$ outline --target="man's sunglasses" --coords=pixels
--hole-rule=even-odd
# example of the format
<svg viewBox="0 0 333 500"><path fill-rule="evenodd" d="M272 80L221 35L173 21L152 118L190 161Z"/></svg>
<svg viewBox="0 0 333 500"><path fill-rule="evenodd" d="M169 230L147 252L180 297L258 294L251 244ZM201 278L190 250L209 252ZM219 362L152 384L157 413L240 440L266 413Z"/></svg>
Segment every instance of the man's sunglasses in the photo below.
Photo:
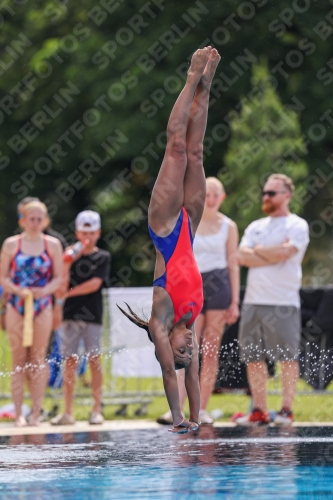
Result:
<svg viewBox="0 0 333 500"><path fill-rule="evenodd" d="M265 191L262 191L262 197L264 197L266 195L270 197L274 197L276 194L280 193L284 193L287 191L280 191L269 190Z"/></svg>

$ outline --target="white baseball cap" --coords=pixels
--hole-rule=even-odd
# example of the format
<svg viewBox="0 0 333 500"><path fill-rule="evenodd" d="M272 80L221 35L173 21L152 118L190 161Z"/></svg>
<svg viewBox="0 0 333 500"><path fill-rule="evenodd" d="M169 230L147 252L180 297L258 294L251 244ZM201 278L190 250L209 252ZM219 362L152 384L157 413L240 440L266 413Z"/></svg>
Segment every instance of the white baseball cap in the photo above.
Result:
<svg viewBox="0 0 333 500"><path fill-rule="evenodd" d="M89 210L85 210L87 211L80 212L77 216L75 220L75 227L77 231L96 231L100 229L101 228L101 224L100 215L96 212Z"/></svg>

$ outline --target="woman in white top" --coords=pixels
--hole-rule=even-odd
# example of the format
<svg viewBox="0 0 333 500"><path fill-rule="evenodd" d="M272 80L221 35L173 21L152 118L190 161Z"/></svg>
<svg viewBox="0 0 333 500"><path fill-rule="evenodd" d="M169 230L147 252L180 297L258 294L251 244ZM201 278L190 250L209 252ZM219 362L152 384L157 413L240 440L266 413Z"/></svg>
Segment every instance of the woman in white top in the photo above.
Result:
<svg viewBox="0 0 333 500"><path fill-rule="evenodd" d="M222 183L216 177L207 177L206 182L206 200L203 215L194 240L194 254L203 280L204 306L195 323L195 328L201 350L201 361L200 384L201 401L199 418L202 424L212 424L213 420L207 412L206 408L215 385L218 367L220 347L225 325L235 323L239 316L239 268L236 256L238 244L238 230L236 224L218 210L226 197ZM183 370L179 370L178 380L181 406L183 406L186 396ZM168 412L159 418L157 422L169 424L172 416Z"/></svg>

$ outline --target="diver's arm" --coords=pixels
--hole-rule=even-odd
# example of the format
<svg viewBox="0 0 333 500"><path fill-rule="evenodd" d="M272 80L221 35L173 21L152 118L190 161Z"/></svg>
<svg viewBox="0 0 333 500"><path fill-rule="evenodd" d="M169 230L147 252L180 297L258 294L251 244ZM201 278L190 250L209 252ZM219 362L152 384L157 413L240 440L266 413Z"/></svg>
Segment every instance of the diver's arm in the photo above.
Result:
<svg viewBox="0 0 333 500"><path fill-rule="evenodd" d="M185 370L185 385L189 401L190 415L190 421L198 423L200 406L200 396L199 373L199 364L198 345L196 335L194 334L192 357L191 363L189 365Z"/></svg>
<svg viewBox="0 0 333 500"><path fill-rule="evenodd" d="M180 407L178 387L177 378L175 369L174 356L171 347L166 327L160 323L157 319L152 318L149 322L149 330L156 349L156 354L161 367L164 387L166 395L173 418L174 425L180 424L184 417L183 416Z"/></svg>

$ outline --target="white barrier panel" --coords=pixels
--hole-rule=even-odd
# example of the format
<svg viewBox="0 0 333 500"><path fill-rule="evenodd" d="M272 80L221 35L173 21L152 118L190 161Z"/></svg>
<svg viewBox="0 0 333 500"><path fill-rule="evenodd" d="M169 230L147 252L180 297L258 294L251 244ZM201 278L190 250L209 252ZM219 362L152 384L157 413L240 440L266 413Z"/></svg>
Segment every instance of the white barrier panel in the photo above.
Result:
<svg viewBox="0 0 333 500"><path fill-rule="evenodd" d="M123 377L161 377L161 371L160 366L155 357L155 348L148 338L147 332L130 322L121 312L116 306L117 302L121 308L127 311L126 302L129 304L133 311L143 318L149 319L151 312L153 287L134 287L132 288L112 288L108 289L108 293L110 317L110 325L111 345L112 349L122 349L118 352L114 352L112 356L111 370L113 375Z"/></svg>

